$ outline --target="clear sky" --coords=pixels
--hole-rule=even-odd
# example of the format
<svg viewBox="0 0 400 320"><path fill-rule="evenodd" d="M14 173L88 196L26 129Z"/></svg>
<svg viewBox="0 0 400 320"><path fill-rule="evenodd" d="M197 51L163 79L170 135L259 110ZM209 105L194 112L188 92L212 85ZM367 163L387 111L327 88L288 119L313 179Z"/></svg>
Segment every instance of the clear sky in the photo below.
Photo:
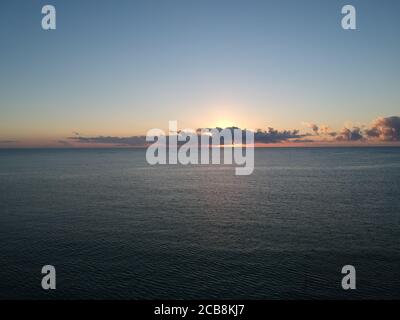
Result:
<svg viewBox="0 0 400 320"><path fill-rule="evenodd" d="M33 139L51 141L66 138L77 132L86 136L110 135L125 136L144 134L151 128L166 128L169 120L177 120L180 125L191 128L234 125L244 128L306 129L303 122L325 124L338 130L344 126L367 125L378 117L399 116L400 88L400 1L394 0L303 0L207 0L57 1L1 0L0 5L0 141ZM41 30L41 7L46 4L55 5L57 12L57 29L52 31ZM341 25L341 7L350 3L357 8L357 30L342 30Z"/></svg>

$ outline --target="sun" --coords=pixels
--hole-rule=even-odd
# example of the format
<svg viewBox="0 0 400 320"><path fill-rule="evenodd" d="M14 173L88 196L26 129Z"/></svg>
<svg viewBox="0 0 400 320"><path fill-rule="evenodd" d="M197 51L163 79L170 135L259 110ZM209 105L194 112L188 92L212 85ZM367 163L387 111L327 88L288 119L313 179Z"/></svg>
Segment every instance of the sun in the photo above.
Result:
<svg viewBox="0 0 400 320"><path fill-rule="evenodd" d="M215 126L217 127L224 128L230 127L234 125L233 122L233 121L226 119L221 119L217 121L216 122Z"/></svg>

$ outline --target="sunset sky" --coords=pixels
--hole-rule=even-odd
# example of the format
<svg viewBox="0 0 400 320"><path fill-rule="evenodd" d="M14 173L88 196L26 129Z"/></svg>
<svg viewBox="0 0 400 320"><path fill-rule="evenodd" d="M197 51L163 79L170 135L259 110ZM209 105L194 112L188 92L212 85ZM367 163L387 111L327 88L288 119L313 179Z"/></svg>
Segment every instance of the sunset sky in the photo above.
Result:
<svg viewBox="0 0 400 320"><path fill-rule="evenodd" d="M256 0L78 1L14 1L0 1L0 148L13 145L56 146L75 136L95 137L100 136L126 137L145 134L151 128L167 128L169 120L176 120L184 128L237 126L243 128L289 130L298 129L303 133L313 132L313 124L341 134L343 128L373 128L378 118L400 116L400 18L400 1L384 1ZM55 5L57 12L57 29L52 31L41 30L41 7L46 4ZM342 30L341 25L341 7L350 3L357 8L357 30ZM389 125L399 131L396 118Z"/></svg>

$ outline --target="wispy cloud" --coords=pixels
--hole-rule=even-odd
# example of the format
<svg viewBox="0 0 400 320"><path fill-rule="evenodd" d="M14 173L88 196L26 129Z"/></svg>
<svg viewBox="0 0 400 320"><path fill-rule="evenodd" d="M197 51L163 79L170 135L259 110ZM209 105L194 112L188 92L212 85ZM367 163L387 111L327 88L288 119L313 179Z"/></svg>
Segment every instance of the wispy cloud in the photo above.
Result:
<svg viewBox="0 0 400 320"><path fill-rule="evenodd" d="M302 122L302 125L312 129L313 132L317 135L319 135L319 129L320 129L318 125L314 123Z"/></svg>
<svg viewBox="0 0 400 320"><path fill-rule="evenodd" d="M89 144L107 144L121 146L146 146L146 137L144 136L119 137L115 136L103 136L91 137L87 137L77 135L69 138L68 139L75 142Z"/></svg>

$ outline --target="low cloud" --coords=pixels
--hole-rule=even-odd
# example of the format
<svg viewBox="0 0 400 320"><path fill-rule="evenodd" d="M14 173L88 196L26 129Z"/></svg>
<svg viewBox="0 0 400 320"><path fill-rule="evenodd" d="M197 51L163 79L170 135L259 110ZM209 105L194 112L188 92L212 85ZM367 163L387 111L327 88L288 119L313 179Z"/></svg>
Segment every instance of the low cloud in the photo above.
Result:
<svg viewBox="0 0 400 320"><path fill-rule="evenodd" d="M255 142L262 143L280 143L289 141L294 140L298 140L304 137L306 137L310 135L311 134L301 134L300 135L299 130L286 130L280 131L270 127L266 131L258 130L255 133Z"/></svg>
<svg viewBox="0 0 400 320"><path fill-rule="evenodd" d="M396 116L387 117L386 118L382 117L375 120L371 128L365 130L366 136L370 138L377 138L384 141L400 141L400 117Z"/></svg>
<svg viewBox="0 0 400 320"><path fill-rule="evenodd" d="M119 146L146 146L145 136L118 137L114 136L103 136L91 137L87 137L76 135L76 136L67 138L70 140L78 143L91 144L109 144Z"/></svg>
<svg viewBox="0 0 400 320"><path fill-rule="evenodd" d="M70 143L67 141L83 144L103 144L116 146L120 146L143 147L148 145L148 143L145 136L117 137L119 136L107 136L87 137L79 135L77 135L67 138L68 141L61 140L57 143L64 144ZM284 130L280 131L273 128L269 128L264 131L260 129L254 133L254 143L278 143L290 141L294 139L300 139L311 134L300 134L298 130ZM178 135L183 133L195 135L200 135L203 129L210 131L214 129L221 131L224 129L220 128L200 128L195 131L189 132L178 131ZM246 129L241 129L242 133L243 141L245 141L245 137ZM240 128L234 127L224 128L230 130L238 129ZM178 142L182 144L186 142Z"/></svg>
<svg viewBox="0 0 400 320"><path fill-rule="evenodd" d="M396 116L389 117L382 117L375 120L370 127L361 125L352 127L345 127L337 132L333 131L327 126L304 122L302 124L312 129L315 136L321 136L324 142L344 142L367 141L375 141L379 140L388 142L393 141L400 141L400 117Z"/></svg>
<svg viewBox="0 0 400 320"><path fill-rule="evenodd" d="M320 128L320 135L326 136L335 137L337 136L337 132L333 131L332 131L330 127L326 125L321 125Z"/></svg>
<svg viewBox="0 0 400 320"><path fill-rule="evenodd" d="M316 142L331 143L338 142L342 143L349 142L376 141L400 141L400 117L396 116L377 118L370 127L358 126L350 128L345 127L337 132L332 130L326 125L321 125L310 123L302 123L313 131L310 133L301 134L299 130L279 130L269 127L265 130L258 129L254 133L254 139L255 143L267 144L284 143L311 143ZM132 136L128 137L108 136L84 137L75 131L74 136L58 141L58 143L66 145L73 142L83 144L98 144L131 147L144 147L149 144L146 140L146 136ZM195 131L187 132L179 131L175 134L186 134L199 136L203 130L209 130L216 129L221 132L222 128L200 128ZM240 129L236 127L224 128L230 130ZM16 141L0 141L0 143L11 143ZM243 138L247 129L242 129ZM180 145L186 142L179 142Z"/></svg>
<svg viewBox="0 0 400 320"><path fill-rule="evenodd" d="M303 122L302 125L303 125L309 128L313 131L315 135L319 135L319 131L320 129L318 125L314 123Z"/></svg>
<svg viewBox="0 0 400 320"><path fill-rule="evenodd" d="M343 128L339 134L335 136L335 140L338 141L358 141L365 140L365 139L361 130L359 127L353 127L352 129L344 128Z"/></svg>

